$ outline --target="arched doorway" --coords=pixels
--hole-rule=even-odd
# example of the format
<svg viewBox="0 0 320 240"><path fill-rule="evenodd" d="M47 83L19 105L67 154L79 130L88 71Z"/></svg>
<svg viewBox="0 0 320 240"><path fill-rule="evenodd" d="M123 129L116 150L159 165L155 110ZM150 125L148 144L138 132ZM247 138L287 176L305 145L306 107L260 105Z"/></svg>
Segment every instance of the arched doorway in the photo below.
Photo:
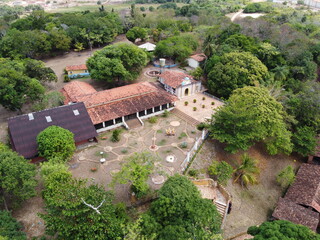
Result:
<svg viewBox="0 0 320 240"><path fill-rule="evenodd" d="M189 94L189 88L186 88L185 90L185 94L183 95L188 96Z"/></svg>

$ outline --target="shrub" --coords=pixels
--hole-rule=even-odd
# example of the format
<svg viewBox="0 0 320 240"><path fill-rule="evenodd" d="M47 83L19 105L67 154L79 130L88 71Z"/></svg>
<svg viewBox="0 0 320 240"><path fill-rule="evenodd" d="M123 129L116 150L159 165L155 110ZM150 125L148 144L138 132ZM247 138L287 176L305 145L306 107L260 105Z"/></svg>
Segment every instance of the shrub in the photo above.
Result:
<svg viewBox="0 0 320 240"><path fill-rule="evenodd" d="M145 7L140 7L140 10L143 12L146 10Z"/></svg>
<svg viewBox="0 0 320 240"><path fill-rule="evenodd" d="M150 6L149 9L150 12L152 12L156 9L152 6Z"/></svg>
<svg viewBox="0 0 320 240"><path fill-rule="evenodd" d="M71 79L70 79L68 75L64 75L64 82L70 82Z"/></svg>
<svg viewBox="0 0 320 240"><path fill-rule="evenodd" d="M187 134L184 132L182 132L178 138L178 139L182 139L183 137L187 137Z"/></svg>
<svg viewBox="0 0 320 240"><path fill-rule="evenodd" d="M159 146L163 146L166 142L165 138L164 140L163 138L158 144Z"/></svg>
<svg viewBox="0 0 320 240"><path fill-rule="evenodd" d="M187 142L183 142L179 145L181 149L182 147L183 149L188 147L188 146Z"/></svg>
<svg viewBox="0 0 320 240"><path fill-rule="evenodd" d="M294 168L290 165L285 168L278 174L276 179L277 181L281 186L281 187L286 188L290 186L294 181L295 179L295 175Z"/></svg>
<svg viewBox="0 0 320 240"><path fill-rule="evenodd" d="M207 98L203 97L202 100L205 100Z"/></svg>
<svg viewBox="0 0 320 240"><path fill-rule="evenodd" d="M204 129L209 127L209 124L202 122L198 124L197 127L198 130L201 131Z"/></svg>
<svg viewBox="0 0 320 240"><path fill-rule="evenodd" d="M211 102L211 105L215 105L215 102Z"/></svg>
<svg viewBox="0 0 320 240"><path fill-rule="evenodd" d="M195 99L193 99L193 103L196 103L198 101Z"/></svg>
<svg viewBox="0 0 320 240"><path fill-rule="evenodd" d="M128 150L127 149L123 149L122 148L121 153L124 154L128 153Z"/></svg>
<svg viewBox="0 0 320 240"><path fill-rule="evenodd" d="M112 135L110 139L112 142L119 142L120 140L120 135L122 131L121 129L115 129L112 133Z"/></svg>
<svg viewBox="0 0 320 240"><path fill-rule="evenodd" d="M193 111L196 111L197 109L197 107L193 107Z"/></svg>
<svg viewBox="0 0 320 240"><path fill-rule="evenodd" d="M186 107L188 105L188 101L185 101L184 104Z"/></svg>
<svg viewBox="0 0 320 240"><path fill-rule="evenodd" d="M158 118L157 120L157 117L153 116L154 117L151 117L148 119L149 123L153 124L157 122Z"/></svg>
<svg viewBox="0 0 320 240"><path fill-rule="evenodd" d="M233 170L232 166L225 162L226 161L217 162L219 161L215 161L209 166L208 170L209 174L215 177L215 178L218 182L219 183L225 185L227 182L232 176Z"/></svg>
<svg viewBox="0 0 320 240"><path fill-rule="evenodd" d="M192 177L198 177L199 173L199 170L195 169L191 169L188 171L188 175Z"/></svg>
<svg viewBox="0 0 320 240"><path fill-rule="evenodd" d="M202 108L205 108L205 105L202 105Z"/></svg>
<svg viewBox="0 0 320 240"><path fill-rule="evenodd" d="M168 117L169 115L169 111L165 110L164 111L162 115L164 118Z"/></svg>

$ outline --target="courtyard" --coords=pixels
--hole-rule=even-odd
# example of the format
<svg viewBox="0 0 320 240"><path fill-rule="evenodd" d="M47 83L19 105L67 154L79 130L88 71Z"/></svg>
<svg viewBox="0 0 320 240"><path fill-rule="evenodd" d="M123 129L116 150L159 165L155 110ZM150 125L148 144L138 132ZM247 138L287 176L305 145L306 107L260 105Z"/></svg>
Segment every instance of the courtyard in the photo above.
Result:
<svg viewBox="0 0 320 240"><path fill-rule="evenodd" d="M128 130L122 129L120 140L119 142L111 142L112 131L103 132L99 135L97 144L77 152L69 163L71 171L74 177L91 179L92 182L103 185L107 190L111 190L108 185L112 179L112 175L121 170L121 165L133 152L142 152L147 151L152 153L156 158L155 169L149 178L148 183L153 190L159 189L168 176L171 176L176 173L181 173L182 169L182 162L186 159L188 151L194 146L196 139L201 137L202 132L197 130L196 127L191 125L187 122L170 113L168 117L158 116L156 123L150 123L148 119L144 120L144 125L137 128ZM118 185L115 189L116 200L125 202L130 207L129 189L129 185ZM167 132L171 132L169 137ZM103 159L103 164L99 161Z"/></svg>

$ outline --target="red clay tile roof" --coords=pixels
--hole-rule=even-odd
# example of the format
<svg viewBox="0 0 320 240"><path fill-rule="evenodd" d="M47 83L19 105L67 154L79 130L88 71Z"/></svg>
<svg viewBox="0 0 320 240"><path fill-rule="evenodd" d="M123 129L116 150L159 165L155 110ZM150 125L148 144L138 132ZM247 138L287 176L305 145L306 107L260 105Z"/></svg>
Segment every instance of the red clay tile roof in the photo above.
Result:
<svg viewBox="0 0 320 240"><path fill-rule="evenodd" d="M312 207L320 213L320 166L311 164L302 164L296 176L295 182L290 186L286 193L285 197L296 203L307 206Z"/></svg>
<svg viewBox="0 0 320 240"><path fill-rule="evenodd" d="M183 85L184 82L188 82L189 80L192 82L198 82L192 78L193 77L189 75L182 72L175 71L171 71L167 70L159 75L159 77L163 79L163 83L172 87L172 88L176 88L182 85Z"/></svg>
<svg viewBox="0 0 320 240"><path fill-rule="evenodd" d="M83 103L77 103L75 104L67 105L32 113L34 120L29 120L28 114L22 115L8 119L9 132L13 148L13 149L26 158L34 158L37 154L37 146L36 137L41 131L50 126L55 125L70 130L74 135L74 139L76 143L96 137L97 133L93 124ZM52 121L47 123L46 116L50 116ZM78 116L77 114L73 111L78 110Z"/></svg>
<svg viewBox="0 0 320 240"><path fill-rule="evenodd" d="M280 198L274 211L272 215L275 218L279 220L287 220L292 222L296 224L300 224L310 228L311 230L316 231L319 221L319 213L316 212L311 209L301 206L285 198Z"/></svg>
<svg viewBox="0 0 320 240"><path fill-rule="evenodd" d="M96 124L139 112L161 105L177 101L177 98L171 94L149 82L141 82L107 90L84 95L72 96L70 98L74 99L78 102L84 102L85 105L93 123ZM73 90L70 94L67 90L68 95L73 94Z"/></svg>
<svg viewBox="0 0 320 240"><path fill-rule="evenodd" d="M86 95L98 92L89 84L85 82L77 81L71 81L71 82L67 84L62 88L61 92L64 96L65 97L64 104L68 104L70 102L77 102L76 99L77 95L78 96Z"/></svg>
<svg viewBox="0 0 320 240"><path fill-rule="evenodd" d="M83 64L79 65L74 65L66 66L66 71L83 70L87 70L87 68L86 64Z"/></svg>
<svg viewBox="0 0 320 240"><path fill-rule="evenodd" d="M196 54L189 57L199 62L201 62L205 60L207 58L205 54L201 53L202 54Z"/></svg>

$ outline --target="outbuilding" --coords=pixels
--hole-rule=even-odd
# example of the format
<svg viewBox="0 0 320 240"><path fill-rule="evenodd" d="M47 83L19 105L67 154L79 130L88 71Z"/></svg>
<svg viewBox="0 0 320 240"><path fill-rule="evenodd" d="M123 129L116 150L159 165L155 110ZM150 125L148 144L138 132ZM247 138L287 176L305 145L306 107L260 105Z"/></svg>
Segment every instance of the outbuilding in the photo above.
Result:
<svg viewBox="0 0 320 240"><path fill-rule="evenodd" d="M83 64L79 65L71 65L66 67L65 69L69 78L76 78L89 76L90 74L86 65L87 64Z"/></svg>

